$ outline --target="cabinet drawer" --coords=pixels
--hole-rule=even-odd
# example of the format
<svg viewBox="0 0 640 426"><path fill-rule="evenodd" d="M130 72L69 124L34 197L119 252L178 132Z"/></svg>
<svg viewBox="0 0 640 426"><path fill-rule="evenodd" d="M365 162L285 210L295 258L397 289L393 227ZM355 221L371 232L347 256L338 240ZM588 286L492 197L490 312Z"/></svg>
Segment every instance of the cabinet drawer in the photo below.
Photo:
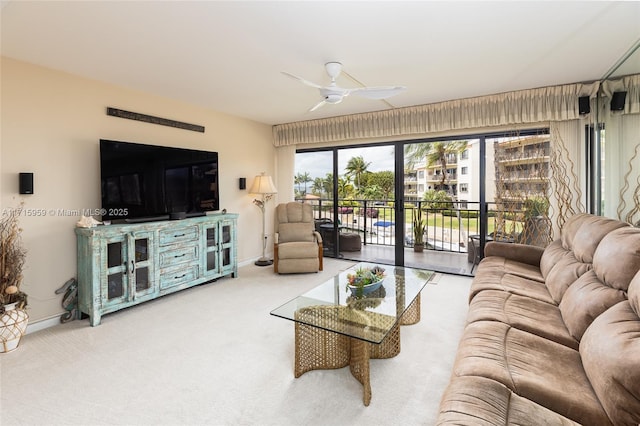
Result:
<svg viewBox="0 0 640 426"><path fill-rule="evenodd" d="M160 290L165 289L180 285L191 281L195 281L198 276L198 265L190 265L192 266L171 268L163 271L160 276Z"/></svg>
<svg viewBox="0 0 640 426"><path fill-rule="evenodd" d="M159 263L161 267L165 267L194 261L198 259L198 246L194 245L187 246L182 246L175 248L167 248L159 253Z"/></svg>
<svg viewBox="0 0 640 426"><path fill-rule="evenodd" d="M159 231L159 242L160 246L164 246L173 244L193 241L197 241L199 237L199 229L197 225L192 226L184 227L174 229L164 229Z"/></svg>

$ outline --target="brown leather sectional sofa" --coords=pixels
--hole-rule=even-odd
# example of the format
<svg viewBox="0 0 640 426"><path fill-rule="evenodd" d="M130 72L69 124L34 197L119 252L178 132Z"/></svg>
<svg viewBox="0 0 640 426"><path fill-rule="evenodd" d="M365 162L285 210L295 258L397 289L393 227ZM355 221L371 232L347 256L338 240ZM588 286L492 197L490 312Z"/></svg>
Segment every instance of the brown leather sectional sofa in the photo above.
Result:
<svg viewBox="0 0 640 426"><path fill-rule="evenodd" d="M493 242L488 244L471 287L468 321L459 346L450 383L442 398L437 424L476 425L640 425L640 229L619 221L586 214L578 214L567 221L559 239L544 249L528 246Z"/></svg>

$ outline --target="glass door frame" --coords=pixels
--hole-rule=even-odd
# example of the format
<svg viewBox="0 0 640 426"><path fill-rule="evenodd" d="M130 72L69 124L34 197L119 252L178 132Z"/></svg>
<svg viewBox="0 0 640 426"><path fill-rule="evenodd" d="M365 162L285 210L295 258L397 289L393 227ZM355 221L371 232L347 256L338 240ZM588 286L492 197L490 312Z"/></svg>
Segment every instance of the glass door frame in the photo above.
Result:
<svg viewBox="0 0 640 426"><path fill-rule="evenodd" d="M487 200L486 182L487 172L487 139L505 138L511 135L524 136L536 135L545 132L549 133L549 127L536 127L527 129L496 131L481 133L462 133L451 136L434 137L382 142L355 144L348 144L330 147L314 148L301 148L296 150L296 154L319 152L332 152L332 175L333 179L332 192L333 201L332 212L334 218L339 217L338 194L338 175L339 171L338 158L339 150L358 148L381 147L394 147L394 206L396 231L395 236L395 246L393 264L397 266L404 266L405 260L404 234L405 230L405 203L404 190L405 160L404 156L405 148L408 144L443 142L470 139L478 140L479 146L479 164L474 164L479 169L479 198L478 202L480 214L478 227L479 233L479 255L481 260L484 256L484 248L487 240L489 204ZM333 250L324 252L332 257L340 258L339 240L338 236L339 228L337 221L333 221ZM399 228L403 232L396 232Z"/></svg>

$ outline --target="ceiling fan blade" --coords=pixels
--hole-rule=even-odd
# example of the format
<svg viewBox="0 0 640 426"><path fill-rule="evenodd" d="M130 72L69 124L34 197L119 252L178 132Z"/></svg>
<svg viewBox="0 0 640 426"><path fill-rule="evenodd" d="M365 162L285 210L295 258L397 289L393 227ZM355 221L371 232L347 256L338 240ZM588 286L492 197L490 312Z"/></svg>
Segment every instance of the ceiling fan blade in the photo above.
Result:
<svg viewBox="0 0 640 426"><path fill-rule="evenodd" d="M318 103L310 109L309 110L308 112L312 112L316 110L322 106L327 103L324 99Z"/></svg>
<svg viewBox="0 0 640 426"><path fill-rule="evenodd" d="M349 89L350 93L358 96L370 99L385 99L396 95L407 89L403 86L379 86L377 87L368 87Z"/></svg>
<svg viewBox="0 0 640 426"><path fill-rule="evenodd" d="M320 89L324 86L322 86L307 80L300 77L287 72L282 72L282 74L286 75L301 82L306 85L312 87Z"/></svg>

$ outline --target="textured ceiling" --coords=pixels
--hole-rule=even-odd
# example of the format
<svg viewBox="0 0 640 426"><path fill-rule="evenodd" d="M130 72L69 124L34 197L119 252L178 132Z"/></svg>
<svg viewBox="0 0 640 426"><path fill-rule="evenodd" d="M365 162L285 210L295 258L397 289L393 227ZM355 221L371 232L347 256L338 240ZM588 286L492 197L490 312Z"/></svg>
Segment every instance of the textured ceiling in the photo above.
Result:
<svg viewBox="0 0 640 426"><path fill-rule="evenodd" d="M327 105L311 113L307 111L320 100L318 91L280 73L284 70L321 84L330 83L322 64L329 61L341 61L347 73L366 85L404 85L409 90L388 100L393 106L400 107L558 84L600 80L640 41L640 2L397 2L310 2L181 1L163 2L64 1L60 2L1 1L1 37L2 55L77 75L191 103L260 122L275 124L385 109L391 107L380 100L369 100L350 96L338 105ZM640 49L613 74L640 74ZM337 81L340 86L357 88L358 84L343 74Z"/></svg>

